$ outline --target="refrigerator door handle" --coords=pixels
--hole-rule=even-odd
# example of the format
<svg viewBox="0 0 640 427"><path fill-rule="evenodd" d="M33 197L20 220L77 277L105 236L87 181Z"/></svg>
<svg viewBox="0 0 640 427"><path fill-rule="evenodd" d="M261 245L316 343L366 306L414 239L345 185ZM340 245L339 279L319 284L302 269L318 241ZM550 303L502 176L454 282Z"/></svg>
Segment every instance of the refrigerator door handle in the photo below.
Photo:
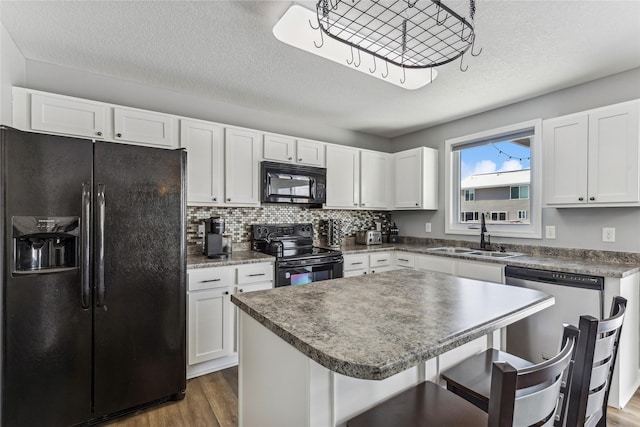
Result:
<svg viewBox="0 0 640 427"><path fill-rule="evenodd" d="M91 215L91 192L90 183L82 183L82 207L81 228L82 232L81 243L82 260L81 273L81 300L83 309L88 309L90 306L90 265L91 261L90 248L90 240L91 232L90 227Z"/></svg>
<svg viewBox="0 0 640 427"><path fill-rule="evenodd" d="M97 224L98 228L96 245L97 255L97 264L96 268L97 280L97 306L100 307L104 305L105 295L104 264L104 249L105 227L105 184L97 184L97 193L98 215Z"/></svg>

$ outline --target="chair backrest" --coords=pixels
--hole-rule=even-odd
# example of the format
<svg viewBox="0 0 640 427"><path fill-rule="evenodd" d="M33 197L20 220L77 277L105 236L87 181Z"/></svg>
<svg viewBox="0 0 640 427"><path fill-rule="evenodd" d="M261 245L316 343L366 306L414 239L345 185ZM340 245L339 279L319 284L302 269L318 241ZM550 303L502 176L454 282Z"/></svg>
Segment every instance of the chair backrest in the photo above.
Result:
<svg viewBox="0 0 640 427"><path fill-rule="evenodd" d="M505 362L494 362L491 381L491 389L489 401L489 427L526 426L536 425L545 426L551 426L555 424L559 402L561 406L568 399L560 399L561 392L569 390L570 384L563 384L563 377L572 378L571 372L577 346L579 331L575 326L565 325L561 350L556 356L539 364L518 370Z"/></svg>
<svg viewBox="0 0 640 427"><path fill-rule="evenodd" d="M626 309L627 300L618 296L613 299L610 318L600 321L591 316L581 316L579 325L580 333L567 413L566 427L596 425L600 419L606 420L606 410L611 382L617 356L620 337Z"/></svg>

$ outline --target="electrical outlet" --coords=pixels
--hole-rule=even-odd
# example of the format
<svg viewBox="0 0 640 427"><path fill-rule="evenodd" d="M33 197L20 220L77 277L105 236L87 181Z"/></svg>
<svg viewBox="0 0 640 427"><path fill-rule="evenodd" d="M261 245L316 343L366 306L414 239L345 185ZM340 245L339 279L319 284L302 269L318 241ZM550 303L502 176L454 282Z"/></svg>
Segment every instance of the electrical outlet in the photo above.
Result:
<svg viewBox="0 0 640 427"><path fill-rule="evenodd" d="M555 226L545 226L545 238L548 239L555 239L556 237L556 233Z"/></svg>
<svg viewBox="0 0 640 427"><path fill-rule="evenodd" d="M203 224L199 224L198 227L197 233L197 237L203 237L204 235L205 225Z"/></svg>
<svg viewBox="0 0 640 427"><path fill-rule="evenodd" d="M611 227L603 227L602 230L602 241L605 242L615 242L615 228Z"/></svg>
<svg viewBox="0 0 640 427"><path fill-rule="evenodd" d="M431 225L432 224L428 222L426 223L425 224L425 232L430 233L432 230Z"/></svg>

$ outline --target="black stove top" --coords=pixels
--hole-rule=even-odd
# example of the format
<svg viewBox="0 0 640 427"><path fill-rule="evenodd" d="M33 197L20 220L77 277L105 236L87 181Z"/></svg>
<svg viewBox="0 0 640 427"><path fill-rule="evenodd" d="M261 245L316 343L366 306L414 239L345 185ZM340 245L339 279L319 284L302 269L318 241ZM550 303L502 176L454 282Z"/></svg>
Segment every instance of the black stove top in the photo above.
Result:
<svg viewBox="0 0 640 427"><path fill-rule="evenodd" d="M330 256L341 255L341 251L329 249L313 246L313 228L311 223L304 223L302 224L258 224L252 225L252 249L264 253L275 256L280 260L286 260L320 258Z"/></svg>

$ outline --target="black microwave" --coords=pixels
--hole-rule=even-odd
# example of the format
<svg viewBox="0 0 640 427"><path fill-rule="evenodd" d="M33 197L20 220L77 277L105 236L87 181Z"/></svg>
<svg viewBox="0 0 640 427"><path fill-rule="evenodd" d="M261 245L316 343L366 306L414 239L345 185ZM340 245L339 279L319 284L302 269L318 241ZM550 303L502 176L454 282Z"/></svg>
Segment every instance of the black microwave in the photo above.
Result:
<svg viewBox="0 0 640 427"><path fill-rule="evenodd" d="M324 168L282 163L262 161L261 166L262 188L262 196L261 201L264 203L278 203L301 204L313 207L322 207L322 204L326 202L326 169Z"/></svg>

